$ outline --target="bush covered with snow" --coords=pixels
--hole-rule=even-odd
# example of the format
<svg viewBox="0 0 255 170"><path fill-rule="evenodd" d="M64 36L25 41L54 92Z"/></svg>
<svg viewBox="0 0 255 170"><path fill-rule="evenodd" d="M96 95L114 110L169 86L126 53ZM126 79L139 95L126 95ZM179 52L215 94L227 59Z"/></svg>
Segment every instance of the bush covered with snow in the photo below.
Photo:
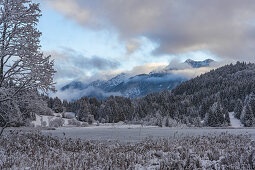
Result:
<svg viewBox="0 0 255 170"><path fill-rule="evenodd" d="M95 141L84 141L79 139L75 140L57 138L34 133L18 133L0 138L0 169L23 169L25 168L38 169L123 169L152 168L153 169L255 169L255 142L250 139L249 136L241 135L236 136L228 134L195 137L188 137L176 139L146 140L139 143L123 144L116 142L106 143L102 143Z"/></svg>
<svg viewBox="0 0 255 170"><path fill-rule="evenodd" d="M68 121L68 125L77 126L75 127L80 127L81 126L81 122L75 119L69 119Z"/></svg>
<svg viewBox="0 0 255 170"><path fill-rule="evenodd" d="M49 127L60 127L64 125L64 119L60 118L56 117L58 118L55 118L49 121Z"/></svg>
<svg viewBox="0 0 255 170"><path fill-rule="evenodd" d="M76 118L75 117L75 113L71 112L64 112L62 115L63 118L72 119Z"/></svg>
<svg viewBox="0 0 255 170"><path fill-rule="evenodd" d="M90 125L86 122L83 122L81 125L81 127L88 127Z"/></svg>

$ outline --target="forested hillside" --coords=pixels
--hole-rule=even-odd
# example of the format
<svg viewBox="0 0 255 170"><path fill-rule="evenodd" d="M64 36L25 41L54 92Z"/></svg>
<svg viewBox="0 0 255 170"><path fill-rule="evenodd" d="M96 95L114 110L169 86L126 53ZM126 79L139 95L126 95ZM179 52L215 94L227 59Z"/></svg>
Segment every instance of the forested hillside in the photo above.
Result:
<svg viewBox="0 0 255 170"><path fill-rule="evenodd" d="M110 97L102 101L92 98L90 99L85 97L73 102L64 101L63 103L59 102L59 99L48 99L48 105L57 112L57 108L64 108L68 111L75 112L78 119L86 121L89 115L93 115L95 119L101 122L107 122L130 121L140 123L162 126L177 126L183 124L190 126L228 126L230 123L229 116L229 112L235 112L235 116L246 126L255 126L255 64L249 64L237 62L236 64L230 64L207 73L179 85L173 90L150 94L142 98L133 100L128 98L120 97ZM54 101L58 101L56 105Z"/></svg>

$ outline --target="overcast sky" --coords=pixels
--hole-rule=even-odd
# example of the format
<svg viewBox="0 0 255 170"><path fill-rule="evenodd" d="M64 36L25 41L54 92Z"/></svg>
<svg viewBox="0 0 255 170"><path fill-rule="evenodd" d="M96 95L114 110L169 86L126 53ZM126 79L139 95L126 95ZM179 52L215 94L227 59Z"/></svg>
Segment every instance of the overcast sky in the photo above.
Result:
<svg viewBox="0 0 255 170"><path fill-rule="evenodd" d="M41 3L42 15L39 26L43 34L41 41L43 51L47 54L51 54L55 60L57 71L56 80L58 84L65 83L72 80L91 80L99 78L107 78L113 75L127 70L139 73L146 73L156 68L165 66L173 59L183 61L189 58L196 60L202 60L207 58L211 58L220 61L226 60L230 62L239 60L255 62L255 0L188 0L80 0L36 0Z"/></svg>

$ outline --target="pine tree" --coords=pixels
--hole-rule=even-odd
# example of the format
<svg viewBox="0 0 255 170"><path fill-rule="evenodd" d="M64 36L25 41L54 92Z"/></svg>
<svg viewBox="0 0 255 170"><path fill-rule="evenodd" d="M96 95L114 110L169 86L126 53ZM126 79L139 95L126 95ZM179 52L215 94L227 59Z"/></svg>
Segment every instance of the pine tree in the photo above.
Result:
<svg viewBox="0 0 255 170"><path fill-rule="evenodd" d="M242 101L239 99L238 99L235 106L234 111L235 116L237 119L241 119L240 118L243 108Z"/></svg>
<svg viewBox="0 0 255 170"><path fill-rule="evenodd" d="M222 111L224 118L224 124L225 126L229 126L230 124L230 120L229 113L227 109L223 107Z"/></svg>
<svg viewBox="0 0 255 170"><path fill-rule="evenodd" d="M255 120L254 115L251 108L249 104L247 104L243 109L241 116L241 121L244 125L246 127L251 127L255 125Z"/></svg>
<svg viewBox="0 0 255 170"><path fill-rule="evenodd" d="M224 116L223 109L219 103L217 102L215 102L211 108L209 110L206 116L206 117L205 121L207 126L216 127L224 125L225 120Z"/></svg>
<svg viewBox="0 0 255 170"><path fill-rule="evenodd" d="M169 127L169 117L167 117L165 121L165 127Z"/></svg>
<svg viewBox="0 0 255 170"><path fill-rule="evenodd" d="M53 109L55 113L62 113L63 111L62 101L57 97L55 99L54 97L53 105Z"/></svg>

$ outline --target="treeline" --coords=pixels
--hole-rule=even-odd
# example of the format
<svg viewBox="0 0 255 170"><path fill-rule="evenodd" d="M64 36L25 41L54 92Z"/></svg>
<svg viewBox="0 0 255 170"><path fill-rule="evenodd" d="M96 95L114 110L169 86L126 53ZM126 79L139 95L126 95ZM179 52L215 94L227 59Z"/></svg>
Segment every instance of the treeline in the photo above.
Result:
<svg viewBox="0 0 255 170"><path fill-rule="evenodd" d="M121 97L114 97L112 96L102 101L92 98L84 97L76 101L71 102L63 101L57 98L53 99L51 98L47 98L48 106L56 112L68 111L76 113L77 120L85 121L89 115L93 115L95 119L101 122L107 122L112 123L122 121L129 121L135 123L142 123L163 126L174 126L182 124L190 126L226 126L230 125L229 112L235 112L235 116L246 126L255 126L255 64L237 62L235 65L231 64L211 71L184 83L181 84L171 91L165 91L157 93L153 93L139 99L132 99Z"/></svg>

